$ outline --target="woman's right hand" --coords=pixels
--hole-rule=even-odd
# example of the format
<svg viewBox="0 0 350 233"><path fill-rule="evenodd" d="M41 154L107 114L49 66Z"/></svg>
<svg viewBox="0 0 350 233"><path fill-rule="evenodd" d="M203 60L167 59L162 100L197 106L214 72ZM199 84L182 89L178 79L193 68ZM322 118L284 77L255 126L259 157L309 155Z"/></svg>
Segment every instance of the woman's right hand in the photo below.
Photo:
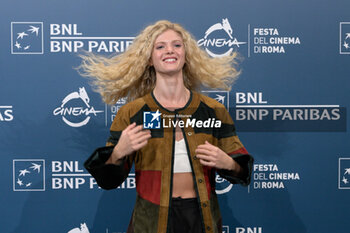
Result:
<svg viewBox="0 0 350 233"><path fill-rule="evenodd" d="M107 162L108 163L117 163L117 161L134 152L144 147L147 143L149 138L151 138L151 131L149 130L143 130L143 126L139 125L137 126L135 122L128 126L123 130L119 140L112 153L112 154Z"/></svg>

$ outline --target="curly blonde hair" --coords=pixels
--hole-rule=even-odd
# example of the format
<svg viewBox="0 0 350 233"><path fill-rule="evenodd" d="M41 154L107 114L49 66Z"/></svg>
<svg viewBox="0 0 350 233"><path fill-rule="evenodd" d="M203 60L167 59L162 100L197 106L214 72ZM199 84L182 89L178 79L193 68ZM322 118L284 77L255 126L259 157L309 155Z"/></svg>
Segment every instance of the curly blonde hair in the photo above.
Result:
<svg viewBox="0 0 350 233"><path fill-rule="evenodd" d="M183 68L183 75L185 87L191 90L196 90L201 85L212 88L230 90L232 84L240 73L233 67L236 63L237 53L234 53L230 56L216 58L212 58L203 50L199 48L196 41L191 34L180 25L166 20L161 20L147 27L135 38L133 42L124 53L110 58L90 54L80 55L82 62L78 69L82 76L94 78L92 84L95 90L100 93L104 101L108 104L115 104L117 100L123 97L127 97L127 102L143 96L151 92L155 86L156 80L156 74L153 66L149 65L155 40L160 34L169 29L179 33L183 40L185 51L185 64Z"/></svg>

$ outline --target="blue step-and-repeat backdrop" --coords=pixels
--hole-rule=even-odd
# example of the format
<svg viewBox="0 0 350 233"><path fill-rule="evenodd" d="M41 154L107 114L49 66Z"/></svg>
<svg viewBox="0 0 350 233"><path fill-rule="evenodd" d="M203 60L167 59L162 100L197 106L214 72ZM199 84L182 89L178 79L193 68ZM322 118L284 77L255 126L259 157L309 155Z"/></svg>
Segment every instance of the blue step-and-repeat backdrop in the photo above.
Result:
<svg viewBox="0 0 350 233"><path fill-rule="evenodd" d="M236 123L238 134L249 152L256 157L250 187L233 186L217 176L217 191L223 217L223 233L350 233L349 211L350 205L350 149L347 114L350 103L350 2L346 0L333 1L263 0L244 1L240 0L145 1L99 0L51 1L37 0L17 1L3 0L0 4L0 171L0 233L122 233L126 231L135 199L135 176L133 171L120 188L110 191L101 190L83 167L83 163L95 148L105 144L113 118L124 103L122 99L113 106L105 105L98 94L92 91L88 80L81 77L75 69L82 62L78 56L81 49L108 56L125 51L139 32L147 25L161 19L167 19L181 24L193 34L199 45L212 56L220 56L237 50L241 56L239 67L242 73L230 92L203 90L207 94L226 105Z"/></svg>

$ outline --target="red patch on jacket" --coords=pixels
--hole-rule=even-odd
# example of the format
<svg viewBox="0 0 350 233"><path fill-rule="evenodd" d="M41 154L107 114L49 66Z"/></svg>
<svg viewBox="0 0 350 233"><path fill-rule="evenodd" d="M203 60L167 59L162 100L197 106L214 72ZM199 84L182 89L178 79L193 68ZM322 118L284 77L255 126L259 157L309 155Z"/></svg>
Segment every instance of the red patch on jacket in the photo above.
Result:
<svg viewBox="0 0 350 233"><path fill-rule="evenodd" d="M208 199L212 198L211 197L211 192L215 192L215 183L214 184L211 182L215 182L215 176L214 177L213 179L212 175L213 177L213 167L203 166L203 171L206 183L206 187L208 195ZM215 172L214 174L215 175Z"/></svg>
<svg viewBox="0 0 350 233"><path fill-rule="evenodd" d="M248 151L243 147L230 153L229 154L229 155L240 154L248 154Z"/></svg>
<svg viewBox="0 0 350 233"><path fill-rule="evenodd" d="M144 171L138 170L140 171L136 171L136 189L140 197L151 202L155 204L160 205L161 180L161 171Z"/></svg>

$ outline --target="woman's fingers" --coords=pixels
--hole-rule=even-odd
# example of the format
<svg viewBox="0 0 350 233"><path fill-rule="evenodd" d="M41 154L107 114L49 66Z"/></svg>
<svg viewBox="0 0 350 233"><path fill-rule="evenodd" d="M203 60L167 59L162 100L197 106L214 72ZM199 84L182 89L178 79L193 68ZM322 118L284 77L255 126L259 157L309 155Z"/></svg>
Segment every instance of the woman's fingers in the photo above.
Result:
<svg viewBox="0 0 350 233"><path fill-rule="evenodd" d="M231 166L232 159L223 151L219 148L213 145L206 141L205 142L205 143L198 146L195 152L196 152L196 156L199 160L202 165L207 166L214 167L222 169L222 168L229 169L233 166Z"/></svg>
<svg viewBox="0 0 350 233"><path fill-rule="evenodd" d="M217 167L217 162L218 162L215 157L208 155L201 154L197 154L196 156L199 160L202 165L212 167Z"/></svg>
<svg viewBox="0 0 350 233"><path fill-rule="evenodd" d="M151 136L150 130L143 130L143 129L142 125L138 125L134 122L126 127L123 131L117 145L118 151L119 149L120 154L124 155L124 156L138 150L144 146L145 145L146 145L148 140Z"/></svg>
<svg viewBox="0 0 350 233"><path fill-rule="evenodd" d="M127 133L129 138L129 145L132 150L135 151L140 149L146 145L148 140L151 136L151 134L150 130L143 130L143 126L141 125L136 126L136 124L137 123L132 123L135 124L133 127L131 127Z"/></svg>
<svg viewBox="0 0 350 233"><path fill-rule="evenodd" d="M134 141L136 145L142 143L146 140L147 141L151 136L151 134L146 132L144 132L138 136Z"/></svg>
<svg viewBox="0 0 350 233"><path fill-rule="evenodd" d="M131 130L136 127L136 123L134 121L133 123L127 126L123 131L127 132Z"/></svg>
<svg viewBox="0 0 350 233"><path fill-rule="evenodd" d="M129 132L131 134L135 134L143 130L143 126L142 125L138 125L136 126L136 123L132 123L135 124L135 126L130 129Z"/></svg>
<svg viewBox="0 0 350 233"><path fill-rule="evenodd" d="M213 161L213 160L212 156L207 155L203 154L196 154L196 157L199 159L206 161Z"/></svg>
<svg viewBox="0 0 350 233"><path fill-rule="evenodd" d="M197 149L195 151L196 154L198 154L211 155L212 152L206 148L201 148L197 147Z"/></svg>
<svg viewBox="0 0 350 233"><path fill-rule="evenodd" d="M202 165L211 167L215 167L216 164L214 162L201 159L199 160Z"/></svg>
<svg viewBox="0 0 350 233"><path fill-rule="evenodd" d="M135 146L135 150L138 150L142 148L147 145L148 141L149 140L145 140Z"/></svg>
<svg viewBox="0 0 350 233"><path fill-rule="evenodd" d="M216 147L208 142L206 141L205 140L205 144L202 144L197 147L199 149L205 149L211 151L216 149Z"/></svg>

